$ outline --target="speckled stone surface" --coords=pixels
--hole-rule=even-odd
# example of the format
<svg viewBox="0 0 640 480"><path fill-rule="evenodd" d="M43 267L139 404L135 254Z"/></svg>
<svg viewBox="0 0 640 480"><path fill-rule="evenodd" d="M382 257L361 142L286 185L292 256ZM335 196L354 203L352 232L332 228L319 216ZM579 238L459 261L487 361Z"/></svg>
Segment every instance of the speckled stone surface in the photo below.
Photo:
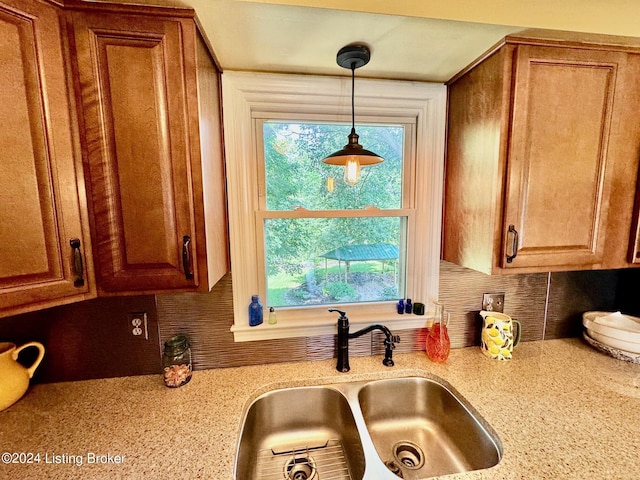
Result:
<svg viewBox="0 0 640 480"><path fill-rule="evenodd" d="M40 385L33 386L22 400L0 413L0 452L33 454L32 464L6 464L6 454L0 464L0 478L23 479L82 479L151 478L232 480L236 445L244 409L260 394L275 388L412 375L437 375L452 384L498 432L504 448L502 462L489 469L445 477L449 479L640 479L640 366L607 357L576 338L523 343L515 349L513 361L501 362L485 358L477 348L454 349L445 365L431 363L423 353L398 354L394 369L381 366L381 356L351 358L351 372L342 375L335 371L335 360L195 371L191 383L178 389L165 388L159 375ZM92 461L112 461L106 464L87 462ZM29 460L27 454L15 460Z"/></svg>

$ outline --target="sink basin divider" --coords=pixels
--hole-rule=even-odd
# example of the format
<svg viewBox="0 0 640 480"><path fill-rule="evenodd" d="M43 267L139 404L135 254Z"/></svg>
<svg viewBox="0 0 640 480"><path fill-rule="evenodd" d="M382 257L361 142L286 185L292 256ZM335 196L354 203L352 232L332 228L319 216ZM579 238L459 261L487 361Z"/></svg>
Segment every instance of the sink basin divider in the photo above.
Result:
<svg viewBox="0 0 640 480"><path fill-rule="evenodd" d="M370 435L360 407L358 395L362 387L372 381L367 380L365 381L349 382L345 383L330 385L330 387L340 391L346 398L351 408L358 431L364 452L365 460L365 470L364 479L388 480L398 480L398 477L391 472L379 457L372 439Z"/></svg>

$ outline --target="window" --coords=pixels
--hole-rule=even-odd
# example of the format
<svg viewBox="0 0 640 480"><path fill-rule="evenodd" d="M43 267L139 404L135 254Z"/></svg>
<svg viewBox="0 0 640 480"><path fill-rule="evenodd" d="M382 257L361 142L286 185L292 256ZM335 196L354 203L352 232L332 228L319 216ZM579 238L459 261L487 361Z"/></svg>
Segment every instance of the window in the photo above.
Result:
<svg viewBox="0 0 640 480"><path fill-rule="evenodd" d="M391 300L405 297L406 234L408 225L407 218L412 212L402 207L409 201L402 198L404 157L412 157L413 142L405 142L405 127L412 139L412 125L380 125L360 127L360 136L365 145L385 157L385 163L369 168L363 166L363 175L358 185L350 186L343 179L343 168L325 164L319 160L343 146L351 127L343 124L264 121L261 128L264 147L258 153L258 169L265 172L259 185L265 190L257 215L258 238L264 241L265 247L258 250L259 263L264 266L266 285L261 284L260 291L266 291L266 304L276 307L306 306Z"/></svg>
<svg viewBox="0 0 640 480"><path fill-rule="evenodd" d="M223 95L235 323L232 328L236 341L334 333L336 317L327 311L329 306L344 307L353 324L385 323L394 329L424 326L425 317L396 314L395 305L399 298L409 298L429 304L437 298L440 236L445 106L445 87L441 85L392 81L356 80L356 128L362 145L384 156L385 163L363 168L362 180L353 188L342 181L342 168L323 164L322 158L345 145L350 127L350 81L340 78L224 72ZM248 305L253 294L259 294L265 306L277 307L278 325L248 326Z"/></svg>

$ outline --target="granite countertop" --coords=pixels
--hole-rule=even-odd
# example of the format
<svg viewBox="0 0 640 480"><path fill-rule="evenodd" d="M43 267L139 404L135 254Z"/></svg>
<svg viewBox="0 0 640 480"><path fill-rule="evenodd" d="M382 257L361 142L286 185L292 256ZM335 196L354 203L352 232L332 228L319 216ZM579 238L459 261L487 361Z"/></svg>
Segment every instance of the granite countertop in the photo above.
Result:
<svg viewBox="0 0 640 480"><path fill-rule="evenodd" d="M485 358L478 348L454 349L445 364L431 363L422 352L395 355L395 368L381 366L381 356L350 358L351 373L338 374L333 360L196 371L190 383L178 389L165 388L159 375L35 385L19 402L0 413L0 452L24 453L17 461L33 461L29 464L10 464L0 463L0 477L16 479L77 479L151 478L232 480L234 457L243 412L254 398L272 388L412 375L437 375L452 384L496 430L504 446L503 458L497 466L489 469L446 477L450 479L640 479L640 365L615 360L590 348L580 338L521 343L514 352L514 360L501 362Z"/></svg>

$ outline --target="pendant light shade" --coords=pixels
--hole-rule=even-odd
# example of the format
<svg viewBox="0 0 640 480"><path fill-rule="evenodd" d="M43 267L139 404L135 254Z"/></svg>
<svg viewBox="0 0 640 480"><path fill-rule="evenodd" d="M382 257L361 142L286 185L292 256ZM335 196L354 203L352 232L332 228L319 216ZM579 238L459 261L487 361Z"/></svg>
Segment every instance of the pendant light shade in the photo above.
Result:
<svg viewBox="0 0 640 480"><path fill-rule="evenodd" d="M324 158L323 162L330 165L345 166L344 178L345 182L350 185L354 185L359 181L361 173L361 166L366 166L380 163L385 160L375 153L365 149L358 143L359 136L357 134L355 128L355 110L354 101L355 69L365 65L369 62L370 56L370 51L365 45L349 45L342 48L337 55L337 62L341 67L350 69L352 74L352 91L351 100L352 126L351 131L348 137L348 143L340 150Z"/></svg>

